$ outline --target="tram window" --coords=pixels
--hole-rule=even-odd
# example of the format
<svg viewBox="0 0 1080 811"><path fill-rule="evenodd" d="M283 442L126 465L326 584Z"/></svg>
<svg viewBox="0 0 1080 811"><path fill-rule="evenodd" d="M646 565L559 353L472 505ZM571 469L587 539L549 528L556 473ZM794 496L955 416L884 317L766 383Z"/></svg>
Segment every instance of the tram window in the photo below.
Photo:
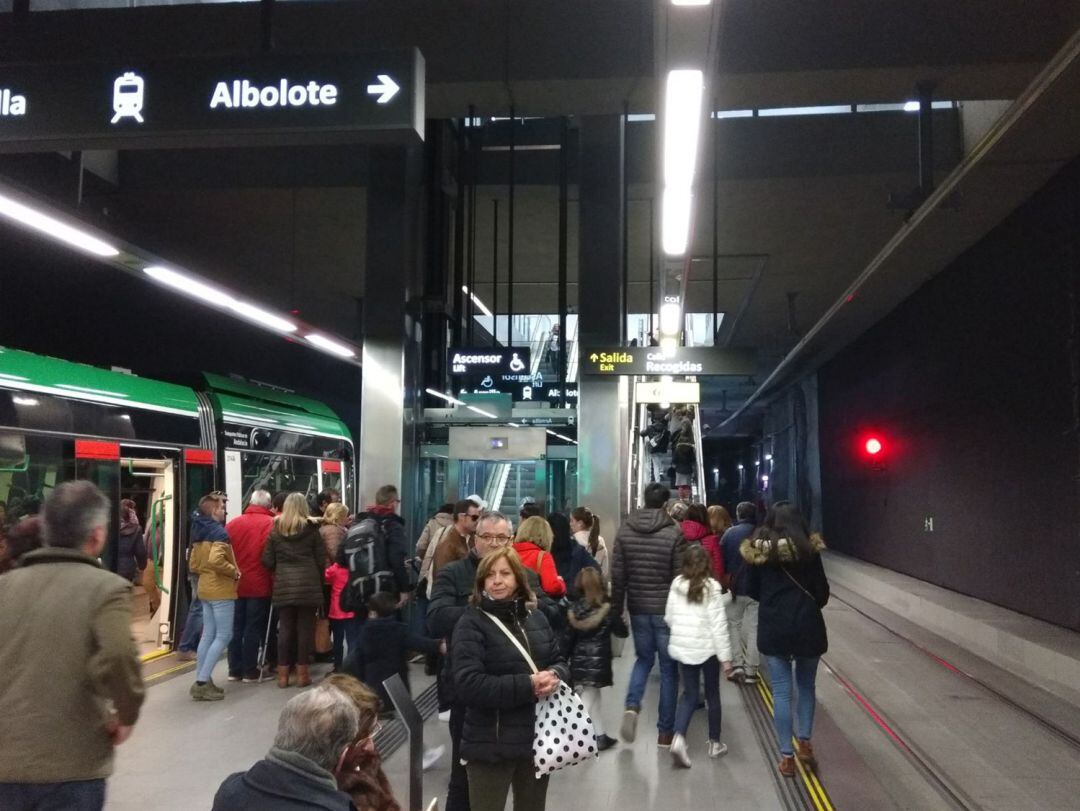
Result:
<svg viewBox="0 0 1080 811"><path fill-rule="evenodd" d="M318 492L318 479L317 460L312 458L247 452L241 456L241 468L243 484L243 503L247 504L253 491L260 489L265 489L273 494L279 492L300 492L313 504Z"/></svg>
<svg viewBox="0 0 1080 811"><path fill-rule="evenodd" d="M75 477L72 442L58 438L8 431L0 431L0 501L5 503L6 520L10 523L24 516L36 514L50 491L61 482Z"/></svg>

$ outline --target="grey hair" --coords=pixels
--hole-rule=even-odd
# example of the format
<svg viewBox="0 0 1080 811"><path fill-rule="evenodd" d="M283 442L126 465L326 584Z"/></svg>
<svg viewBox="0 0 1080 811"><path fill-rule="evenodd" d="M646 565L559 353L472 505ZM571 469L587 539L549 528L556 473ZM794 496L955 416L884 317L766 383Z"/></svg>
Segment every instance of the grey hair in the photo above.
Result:
<svg viewBox="0 0 1080 811"><path fill-rule="evenodd" d="M512 534L513 530L513 523L509 518L499 511L487 511L482 514L477 523L477 532L479 533L481 524L502 521L506 522Z"/></svg>
<svg viewBox="0 0 1080 811"><path fill-rule="evenodd" d="M355 742L360 732L360 714L354 703L344 692L328 684L322 684L290 699L281 712L274 747L304 756L328 771L333 772L343 751Z"/></svg>
<svg viewBox="0 0 1080 811"><path fill-rule="evenodd" d="M45 546L78 549L84 545L96 529L109 526L110 503L103 493L90 481L81 480L65 482L55 488L45 502L42 510L43 530L43 542Z"/></svg>
<svg viewBox="0 0 1080 811"><path fill-rule="evenodd" d="M738 504L736 508L736 518L741 521L754 520L756 516L756 507L754 503L746 501L743 501Z"/></svg>
<svg viewBox="0 0 1080 811"><path fill-rule="evenodd" d="M268 508L272 505L272 496L270 492L260 489L253 492L250 497L249 504L251 506L256 506Z"/></svg>

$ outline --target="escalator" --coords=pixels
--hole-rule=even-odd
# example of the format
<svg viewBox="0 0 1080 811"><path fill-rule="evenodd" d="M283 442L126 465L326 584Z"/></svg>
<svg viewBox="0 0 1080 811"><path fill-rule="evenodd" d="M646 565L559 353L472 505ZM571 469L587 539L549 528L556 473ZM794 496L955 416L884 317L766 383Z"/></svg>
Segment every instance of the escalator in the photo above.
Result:
<svg viewBox="0 0 1080 811"><path fill-rule="evenodd" d="M641 507L644 489L650 482L648 440L642 436L642 432L649 424L649 414L646 404L636 402L636 382L649 380L645 377L635 377L630 380L631 414L628 442L630 456L626 483L627 505L632 509ZM695 464L692 478L690 502L695 503L706 503L707 496L705 472L703 462L702 430L699 405L695 404L693 408L692 426ZM665 472L661 480L672 490L672 497L677 496L673 477ZM666 463L661 465L664 472L670 469L671 447L665 455ZM670 404L673 409L677 404Z"/></svg>

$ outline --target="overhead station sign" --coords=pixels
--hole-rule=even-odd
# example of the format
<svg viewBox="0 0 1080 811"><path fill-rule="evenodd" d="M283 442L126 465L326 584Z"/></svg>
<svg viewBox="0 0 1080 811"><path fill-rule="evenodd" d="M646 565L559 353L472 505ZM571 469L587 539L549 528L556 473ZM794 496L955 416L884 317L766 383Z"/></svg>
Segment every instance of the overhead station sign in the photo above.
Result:
<svg viewBox="0 0 1080 811"><path fill-rule="evenodd" d="M755 373L755 356L753 352L709 347L677 347L673 353L666 353L659 347L611 347L582 349L580 360L581 374L594 375L687 375L699 376L722 375L751 375Z"/></svg>
<svg viewBox="0 0 1080 811"><path fill-rule="evenodd" d="M49 65L30 64L0 66L0 152L103 147L121 148L299 144L369 140L414 141L424 136L424 61L418 50L365 54L272 54L253 57Z"/></svg>

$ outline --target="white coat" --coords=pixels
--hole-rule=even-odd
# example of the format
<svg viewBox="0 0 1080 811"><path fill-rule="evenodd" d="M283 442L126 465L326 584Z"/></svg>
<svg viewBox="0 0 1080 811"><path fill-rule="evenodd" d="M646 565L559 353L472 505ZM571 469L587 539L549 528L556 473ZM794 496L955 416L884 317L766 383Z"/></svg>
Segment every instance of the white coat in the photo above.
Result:
<svg viewBox="0 0 1080 811"><path fill-rule="evenodd" d="M706 581L706 592L702 603L691 603L688 598L688 580L680 575L673 582L670 588L665 611L665 620L670 629L668 651L671 658L683 664L700 665L714 655L722 662L731 661L732 656L725 605L731 598L730 593L724 594L718 582L711 578Z"/></svg>

